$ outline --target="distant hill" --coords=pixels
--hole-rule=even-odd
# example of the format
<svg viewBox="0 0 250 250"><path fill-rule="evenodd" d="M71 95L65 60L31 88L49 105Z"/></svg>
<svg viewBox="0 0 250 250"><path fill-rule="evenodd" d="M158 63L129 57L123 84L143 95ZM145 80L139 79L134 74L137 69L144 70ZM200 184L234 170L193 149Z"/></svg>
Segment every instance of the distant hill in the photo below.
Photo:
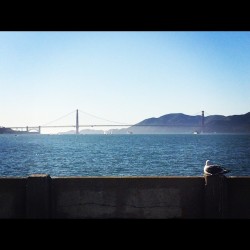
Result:
<svg viewBox="0 0 250 250"><path fill-rule="evenodd" d="M11 134L15 132L15 131L9 128L1 127L0 128L0 134Z"/></svg>
<svg viewBox="0 0 250 250"><path fill-rule="evenodd" d="M14 130L10 128L0 127L0 134L38 134L38 132L32 132L24 131L20 131Z"/></svg>
<svg viewBox="0 0 250 250"><path fill-rule="evenodd" d="M212 131L223 133L250 133L250 112L247 113L243 115L222 116L211 116L205 117L205 132L214 132Z"/></svg>
<svg viewBox="0 0 250 250"><path fill-rule="evenodd" d="M173 113L164 115L158 118L149 118L142 121L132 126L127 129L123 129L115 132L122 133L133 133L138 134L159 133L157 134L166 133L191 133L195 131L201 132L201 115L194 116L186 115L182 113ZM250 112L242 115L222 116L224 115L214 115L208 116L204 118L204 127L203 132L208 133L250 133Z"/></svg>

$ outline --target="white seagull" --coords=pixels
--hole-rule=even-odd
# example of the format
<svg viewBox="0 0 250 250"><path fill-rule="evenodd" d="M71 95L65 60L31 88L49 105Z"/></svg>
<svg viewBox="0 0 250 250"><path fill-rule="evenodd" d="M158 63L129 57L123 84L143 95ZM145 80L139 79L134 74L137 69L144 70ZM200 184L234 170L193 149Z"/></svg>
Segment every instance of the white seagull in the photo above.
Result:
<svg viewBox="0 0 250 250"><path fill-rule="evenodd" d="M204 174L207 175L217 175L224 174L230 172L230 171L224 168L219 165L212 164L210 160L208 160L207 159L206 164L204 167Z"/></svg>

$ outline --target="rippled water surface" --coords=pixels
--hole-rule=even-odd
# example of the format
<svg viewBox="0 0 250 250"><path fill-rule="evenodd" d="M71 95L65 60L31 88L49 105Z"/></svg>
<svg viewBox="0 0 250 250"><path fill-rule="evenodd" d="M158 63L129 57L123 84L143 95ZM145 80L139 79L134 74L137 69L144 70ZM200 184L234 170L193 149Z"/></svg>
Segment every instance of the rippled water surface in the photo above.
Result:
<svg viewBox="0 0 250 250"><path fill-rule="evenodd" d="M25 176L36 173L45 173L54 176L199 176L203 175L203 167L207 159L231 169L230 175L239 176L250 176L250 135L207 134L195 135L190 134L160 135L112 135L4 135L0 135L0 176Z"/></svg>

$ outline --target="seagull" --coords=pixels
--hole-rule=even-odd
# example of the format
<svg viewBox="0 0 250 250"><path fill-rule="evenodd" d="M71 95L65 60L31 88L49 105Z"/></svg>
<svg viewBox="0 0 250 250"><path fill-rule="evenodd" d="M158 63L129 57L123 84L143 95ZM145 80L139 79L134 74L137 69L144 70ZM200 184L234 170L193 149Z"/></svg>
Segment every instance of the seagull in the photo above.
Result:
<svg viewBox="0 0 250 250"><path fill-rule="evenodd" d="M210 160L208 160L207 159L206 164L204 167L204 174L207 175L217 175L224 174L230 172L230 171L224 168L219 165L212 164Z"/></svg>

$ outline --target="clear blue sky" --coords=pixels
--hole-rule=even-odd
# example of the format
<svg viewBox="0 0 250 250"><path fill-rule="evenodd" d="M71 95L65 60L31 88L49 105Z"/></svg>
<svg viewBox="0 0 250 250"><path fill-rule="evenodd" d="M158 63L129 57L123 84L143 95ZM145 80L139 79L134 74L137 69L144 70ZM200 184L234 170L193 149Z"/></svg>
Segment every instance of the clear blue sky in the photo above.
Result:
<svg viewBox="0 0 250 250"><path fill-rule="evenodd" d="M205 109L205 115L219 114L224 115L243 114L250 111L250 32L0 32L0 126L32 126L45 124L69 113L77 109L106 119L123 123L133 124L150 117L157 117L170 113L182 113L195 116ZM109 122L96 119L80 112L80 124L104 124ZM66 125L75 123L75 118L73 114L50 125Z"/></svg>

